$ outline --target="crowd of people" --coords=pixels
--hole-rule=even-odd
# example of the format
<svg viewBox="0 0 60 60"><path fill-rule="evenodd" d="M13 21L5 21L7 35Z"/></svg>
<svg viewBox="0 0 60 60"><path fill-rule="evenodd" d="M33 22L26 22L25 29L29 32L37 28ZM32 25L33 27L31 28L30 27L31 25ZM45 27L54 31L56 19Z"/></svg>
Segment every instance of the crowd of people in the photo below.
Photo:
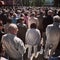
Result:
<svg viewBox="0 0 60 60"><path fill-rule="evenodd" d="M54 8L50 7L12 7L14 8L10 7L0 7L0 59L3 60L59 60L60 58L60 40L59 42L60 38L60 10L56 8L52 7Z"/></svg>

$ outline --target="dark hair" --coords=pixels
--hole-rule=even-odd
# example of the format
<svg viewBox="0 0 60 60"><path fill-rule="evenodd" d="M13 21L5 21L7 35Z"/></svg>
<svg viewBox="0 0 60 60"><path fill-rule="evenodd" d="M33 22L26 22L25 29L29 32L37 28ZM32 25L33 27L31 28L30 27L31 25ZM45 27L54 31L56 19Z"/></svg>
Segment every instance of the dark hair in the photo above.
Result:
<svg viewBox="0 0 60 60"><path fill-rule="evenodd" d="M58 22L59 24L60 20L60 17L57 15L53 17L53 21L56 22Z"/></svg>
<svg viewBox="0 0 60 60"><path fill-rule="evenodd" d="M20 22L24 21L24 18L22 17L18 19L17 22L18 23L22 23Z"/></svg>
<svg viewBox="0 0 60 60"><path fill-rule="evenodd" d="M12 23L12 20L8 18L7 21L8 23Z"/></svg>
<svg viewBox="0 0 60 60"><path fill-rule="evenodd" d="M30 16L35 16L35 14L33 13L31 13Z"/></svg>
<svg viewBox="0 0 60 60"><path fill-rule="evenodd" d="M58 14L60 17L60 11L59 9Z"/></svg>
<svg viewBox="0 0 60 60"><path fill-rule="evenodd" d="M26 13L23 14L26 16L28 16L28 14Z"/></svg>
<svg viewBox="0 0 60 60"><path fill-rule="evenodd" d="M36 26L37 27L35 23L32 23L30 26L30 28L35 28L36 30Z"/></svg>

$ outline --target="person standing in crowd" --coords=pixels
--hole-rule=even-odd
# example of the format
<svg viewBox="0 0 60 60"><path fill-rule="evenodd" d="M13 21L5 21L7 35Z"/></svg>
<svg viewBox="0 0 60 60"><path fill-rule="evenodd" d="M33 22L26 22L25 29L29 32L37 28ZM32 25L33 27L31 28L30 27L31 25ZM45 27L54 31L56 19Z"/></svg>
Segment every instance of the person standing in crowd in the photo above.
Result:
<svg viewBox="0 0 60 60"><path fill-rule="evenodd" d="M24 14L24 22L27 26L28 24L28 17L29 19L28 14L26 11Z"/></svg>
<svg viewBox="0 0 60 60"><path fill-rule="evenodd" d="M36 18L34 13L31 13L30 18L28 20L28 28L30 28L30 26L33 22L34 23L37 25L37 29L39 25L39 21L38 18Z"/></svg>
<svg viewBox="0 0 60 60"><path fill-rule="evenodd" d="M48 10L47 15L48 16L43 17L43 28L44 28L43 32L47 31L46 30L47 25L54 23L53 22L53 11L52 10Z"/></svg>
<svg viewBox="0 0 60 60"><path fill-rule="evenodd" d="M22 40L25 44L25 35L27 30L27 26L28 25L24 24L24 18L22 16L21 18L17 20L19 21L17 24L18 29L17 36L22 39Z"/></svg>
<svg viewBox="0 0 60 60"><path fill-rule="evenodd" d="M52 10L48 10L47 13L47 15L44 15L43 18L43 23L42 21L43 27L43 34L42 32L43 39L44 49L45 49L46 37L46 29L47 25L54 23L53 22L53 11ZM45 12L45 14L46 14L46 13Z"/></svg>
<svg viewBox="0 0 60 60"><path fill-rule="evenodd" d="M21 39L16 36L17 34L18 29L16 25L16 24L11 23L8 28L8 33L2 36L2 41L1 39L2 44L5 49L6 54L9 56L9 60L22 60L22 57L25 52L25 49L24 44Z"/></svg>
<svg viewBox="0 0 60 60"><path fill-rule="evenodd" d="M7 19L6 9L2 9L2 13L0 14L0 18L2 21L4 26L5 23L6 25Z"/></svg>
<svg viewBox="0 0 60 60"><path fill-rule="evenodd" d="M18 20L17 15L14 11L12 19L12 23L16 24L17 22L17 18Z"/></svg>
<svg viewBox="0 0 60 60"><path fill-rule="evenodd" d="M12 20L8 18L6 24L4 24L4 32L7 33L8 33L8 28L9 26L12 22Z"/></svg>
<svg viewBox="0 0 60 60"><path fill-rule="evenodd" d="M57 15L53 17L53 24L48 25L46 29L46 36L47 38L45 48L45 58L52 57L53 54L54 56L54 53L58 45L60 38L60 27L59 29L60 17ZM58 53L57 52L57 54L58 54ZM54 60L54 59L53 58L53 60ZM56 60L56 59L55 58L55 60Z"/></svg>
<svg viewBox="0 0 60 60"><path fill-rule="evenodd" d="M37 29L37 27L35 23L34 23L32 23L30 27L31 28L27 30L25 38L26 43L28 47L28 59L30 59L32 55L31 51L32 53L32 48L33 46L33 50L36 58L37 50L38 52L37 48L39 44L40 47L41 35L40 31Z"/></svg>
<svg viewBox="0 0 60 60"><path fill-rule="evenodd" d="M0 60L7 60L5 57L5 52L2 46L1 40L2 36L2 35L6 34L3 32L3 23L4 22L0 21Z"/></svg>

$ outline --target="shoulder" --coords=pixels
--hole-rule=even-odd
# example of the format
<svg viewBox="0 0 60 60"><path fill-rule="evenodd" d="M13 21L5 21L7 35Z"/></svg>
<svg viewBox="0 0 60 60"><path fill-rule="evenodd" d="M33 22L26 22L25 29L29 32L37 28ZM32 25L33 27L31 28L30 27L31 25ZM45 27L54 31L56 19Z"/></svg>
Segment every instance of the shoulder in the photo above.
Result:
<svg viewBox="0 0 60 60"><path fill-rule="evenodd" d="M46 29L49 28L53 27L53 24L49 24L49 26L48 24Z"/></svg>
<svg viewBox="0 0 60 60"><path fill-rule="evenodd" d="M34 17L34 19L38 20L37 19L39 18Z"/></svg>
<svg viewBox="0 0 60 60"><path fill-rule="evenodd" d="M46 30L50 31L53 27L53 24L51 24L47 26L46 29Z"/></svg>
<svg viewBox="0 0 60 60"><path fill-rule="evenodd" d="M30 31L32 29L27 29L27 31Z"/></svg>
<svg viewBox="0 0 60 60"><path fill-rule="evenodd" d="M22 25L25 27L27 27L27 25L25 24Z"/></svg>
<svg viewBox="0 0 60 60"><path fill-rule="evenodd" d="M1 37L6 37L8 35L6 34L5 34Z"/></svg>
<svg viewBox="0 0 60 60"><path fill-rule="evenodd" d="M32 29L27 29L26 34L28 34L31 30Z"/></svg>
<svg viewBox="0 0 60 60"><path fill-rule="evenodd" d="M54 25L52 24L51 24L46 27L52 27Z"/></svg>
<svg viewBox="0 0 60 60"><path fill-rule="evenodd" d="M6 34L2 35L2 37L1 42L5 41L6 37L7 39L7 34Z"/></svg>
<svg viewBox="0 0 60 60"><path fill-rule="evenodd" d="M15 35L14 41L17 43L23 43L23 41L19 38L16 36Z"/></svg>
<svg viewBox="0 0 60 60"><path fill-rule="evenodd" d="M38 29L35 30L38 32L40 32L40 30Z"/></svg>

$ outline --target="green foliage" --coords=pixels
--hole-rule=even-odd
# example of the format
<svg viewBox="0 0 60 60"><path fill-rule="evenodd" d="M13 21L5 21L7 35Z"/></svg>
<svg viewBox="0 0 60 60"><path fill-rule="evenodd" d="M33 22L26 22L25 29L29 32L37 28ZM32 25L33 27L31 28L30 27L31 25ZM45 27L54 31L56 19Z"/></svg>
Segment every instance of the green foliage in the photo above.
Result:
<svg viewBox="0 0 60 60"><path fill-rule="evenodd" d="M17 1L16 4L16 5L19 4L25 6L43 6L45 1L46 0L15 0Z"/></svg>
<svg viewBox="0 0 60 60"><path fill-rule="evenodd" d="M40 6L44 5L45 1L46 0L32 0L32 6Z"/></svg>

